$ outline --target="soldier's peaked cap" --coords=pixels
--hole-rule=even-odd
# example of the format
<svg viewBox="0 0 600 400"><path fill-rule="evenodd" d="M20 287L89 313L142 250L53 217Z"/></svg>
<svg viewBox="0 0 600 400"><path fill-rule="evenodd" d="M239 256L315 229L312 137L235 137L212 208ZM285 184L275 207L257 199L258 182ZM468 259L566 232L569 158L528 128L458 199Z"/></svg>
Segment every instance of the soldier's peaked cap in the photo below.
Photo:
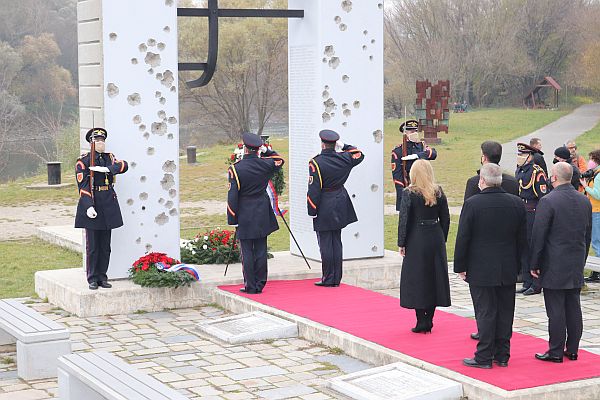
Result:
<svg viewBox="0 0 600 400"><path fill-rule="evenodd" d="M406 131L414 131L418 130L418 121L416 120L407 120L407 121L401 124L399 128L399 131L403 133Z"/></svg>
<svg viewBox="0 0 600 400"><path fill-rule="evenodd" d="M106 138L108 134L105 128L91 128L86 134L86 142L91 143L92 138L101 138L106 139Z"/></svg>
<svg viewBox="0 0 600 400"><path fill-rule="evenodd" d="M242 140L245 146L249 148L257 149L264 144L262 140L258 135L248 132L242 134Z"/></svg>
<svg viewBox="0 0 600 400"><path fill-rule="evenodd" d="M338 133L332 130L320 130L319 135L320 139L324 142L336 142L340 137Z"/></svg>
<svg viewBox="0 0 600 400"><path fill-rule="evenodd" d="M530 154L536 153L539 151L527 144L523 143L517 143L517 149L518 153L532 153Z"/></svg>

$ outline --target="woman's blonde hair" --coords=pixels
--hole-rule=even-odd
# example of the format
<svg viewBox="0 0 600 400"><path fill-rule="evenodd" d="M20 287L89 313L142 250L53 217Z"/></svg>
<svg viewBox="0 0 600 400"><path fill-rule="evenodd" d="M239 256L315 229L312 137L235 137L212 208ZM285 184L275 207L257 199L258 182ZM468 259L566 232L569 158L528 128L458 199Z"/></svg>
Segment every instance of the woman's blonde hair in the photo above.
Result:
<svg viewBox="0 0 600 400"><path fill-rule="evenodd" d="M437 204L437 198L440 193L440 187L435 182L433 169L430 162L426 160L419 159L413 163L409 174L411 183L408 188L408 190L421 195L424 199L427 206L433 206Z"/></svg>

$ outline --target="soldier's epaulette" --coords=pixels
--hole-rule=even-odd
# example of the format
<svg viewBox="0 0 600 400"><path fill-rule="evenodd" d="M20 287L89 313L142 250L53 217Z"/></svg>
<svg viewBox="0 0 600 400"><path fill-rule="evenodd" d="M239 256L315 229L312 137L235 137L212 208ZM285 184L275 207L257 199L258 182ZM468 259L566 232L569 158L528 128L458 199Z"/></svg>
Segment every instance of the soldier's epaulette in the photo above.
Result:
<svg viewBox="0 0 600 400"><path fill-rule="evenodd" d="M79 157L78 159L82 159L90 154L88 153L90 152L84 152L86 153L82 153Z"/></svg>
<svg viewBox="0 0 600 400"><path fill-rule="evenodd" d="M537 172L544 172L543 168L542 168L537 164L533 164L533 169Z"/></svg>

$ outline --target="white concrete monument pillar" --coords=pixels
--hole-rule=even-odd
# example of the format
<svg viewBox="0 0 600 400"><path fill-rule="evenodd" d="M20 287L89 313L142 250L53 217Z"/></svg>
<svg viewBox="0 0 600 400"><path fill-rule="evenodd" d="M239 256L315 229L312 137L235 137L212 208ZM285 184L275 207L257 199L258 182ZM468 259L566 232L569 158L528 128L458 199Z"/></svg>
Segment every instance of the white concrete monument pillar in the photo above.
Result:
<svg viewBox="0 0 600 400"><path fill-rule="evenodd" d="M129 162L129 171L117 177L115 186L125 225L112 231L112 250L109 278L124 278L133 261L150 251L162 252L179 259L180 226L179 221L179 165L177 7L175 0L78 0L78 21L81 147L85 152L90 148L84 137L86 131L91 128L93 117L96 125L108 129L107 150Z"/></svg>
<svg viewBox="0 0 600 400"><path fill-rule="evenodd" d="M384 256L383 212L383 1L369 0L289 0L289 9L305 9L304 18L289 20L289 110L290 132L290 181L291 227L306 256L315 259L320 259L316 236L312 228L312 220L307 216L306 198L309 159L320 152L320 140L317 133L322 129L333 129L339 133L342 141L355 145L365 152L365 161L354 169L346 185L353 202L359 221L343 229L344 259ZM299 253L292 241L292 253Z"/></svg>

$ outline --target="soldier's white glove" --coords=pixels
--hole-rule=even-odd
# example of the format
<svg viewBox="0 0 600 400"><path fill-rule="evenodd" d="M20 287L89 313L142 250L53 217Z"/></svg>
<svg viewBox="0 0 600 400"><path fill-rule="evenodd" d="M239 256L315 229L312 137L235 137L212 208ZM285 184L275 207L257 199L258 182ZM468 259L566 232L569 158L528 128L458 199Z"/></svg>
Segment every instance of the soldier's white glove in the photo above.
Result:
<svg viewBox="0 0 600 400"><path fill-rule="evenodd" d="M340 153L345 145L341 140L337 140L335 146L335 151Z"/></svg>
<svg viewBox="0 0 600 400"><path fill-rule="evenodd" d="M92 219L96 218L97 217L97 213L94 207L89 207L86 212L87 216Z"/></svg>
<svg viewBox="0 0 600 400"><path fill-rule="evenodd" d="M110 171L107 167L99 166L92 166L88 168L92 171L104 173L109 173Z"/></svg>
<svg viewBox="0 0 600 400"><path fill-rule="evenodd" d="M401 158L402 161L407 161L414 160L418 159L418 155L414 154L412 154Z"/></svg>
<svg viewBox="0 0 600 400"><path fill-rule="evenodd" d="M260 145L259 152L260 154L264 154L268 149L267 150L267 146L263 145L261 147Z"/></svg>

